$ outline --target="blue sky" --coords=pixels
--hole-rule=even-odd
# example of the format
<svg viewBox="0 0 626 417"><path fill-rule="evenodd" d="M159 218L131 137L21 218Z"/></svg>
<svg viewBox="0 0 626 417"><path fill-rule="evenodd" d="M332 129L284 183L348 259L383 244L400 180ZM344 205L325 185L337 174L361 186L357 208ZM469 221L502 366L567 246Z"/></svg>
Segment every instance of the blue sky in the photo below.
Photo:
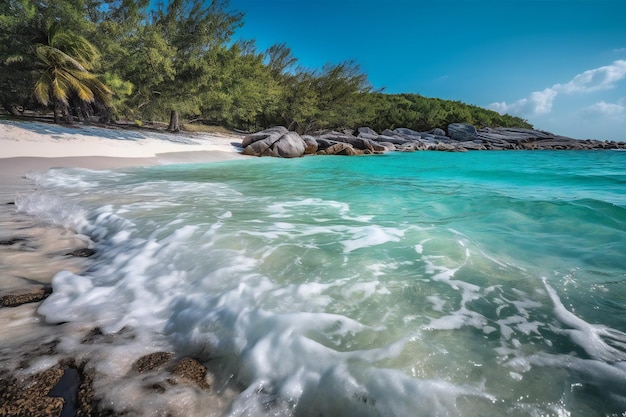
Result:
<svg viewBox="0 0 626 417"><path fill-rule="evenodd" d="M257 48L261 51L276 43L286 43L302 66L320 69L324 64L355 60L375 88L384 88L386 93L417 93L425 96L456 100L523 117L539 129L577 138L595 138L626 141L626 0L293 0L230 0L231 8L245 13L244 25L237 33L237 37L256 40Z"/></svg>

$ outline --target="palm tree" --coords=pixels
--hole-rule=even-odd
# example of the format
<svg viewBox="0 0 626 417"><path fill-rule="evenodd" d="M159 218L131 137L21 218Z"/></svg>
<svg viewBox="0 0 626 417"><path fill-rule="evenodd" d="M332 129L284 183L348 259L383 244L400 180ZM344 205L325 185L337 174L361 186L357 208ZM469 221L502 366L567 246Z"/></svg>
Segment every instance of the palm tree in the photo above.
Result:
<svg viewBox="0 0 626 417"><path fill-rule="evenodd" d="M58 30L52 30L47 44L41 44L36 47L35 54L38 60L43 66L43 72L35 85L34 96L43 105L53 104L55 123L59 123L59 117L57 111L59 107L64 114L69 115L69 99L74 96L82 103L90 103L99 102L110 108L111 103L111 90L89 71L92 70L98 59L99 55L97 49L83 37L58 28Z"/></svg>

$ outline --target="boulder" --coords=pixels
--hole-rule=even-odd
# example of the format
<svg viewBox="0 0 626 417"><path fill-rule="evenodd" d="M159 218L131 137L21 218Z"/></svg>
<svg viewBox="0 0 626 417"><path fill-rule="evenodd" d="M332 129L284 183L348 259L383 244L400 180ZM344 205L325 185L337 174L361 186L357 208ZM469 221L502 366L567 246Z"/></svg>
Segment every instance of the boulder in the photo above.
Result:
<svg viewBox="0 0 626 417"><path fill-rule="evenodd" d="M440 143L436 145L436 150L440 151L444 151L453 152L458 150L456 145L443 143Z"/></svg>
<svg viewBox="0 0 626 417"><path fill-rule="evenodd" d="M435 136L446 136L446 132L443 129L437 128L434 129L429 132L429 133Z"/></svg>
<svg viewBox="0 0 626 417"><path fill-rule="evenodd" d="M322 135L319 139L327 140L337 142L347 143L351 145L356 149L365 151L371 153L381 153L387 151L386 147L385 147L374 141L366 138L361 137L357 137L350 135L330 133L328 134Z"/></svg>
<svg viewBox="0 0 626 417"><path fill-rule="evenodd" d="M401 145L412 142L411 141L411 140L406 139L393 135L379 135L377 139L378 143L383 142L392 143L396 145Z"/></svg>
<svg viewBox="0 0 626 417"><path fill-rule="evenodd" d="M475 127L471 125L462 123L453 123L448 125L448 135L451 139L459 141L471 141L479 138Z"/></svg>
<svg viewBox="0 0 626 417"><path fill-rule="evenodd" d="M257 139L244 148L243 154L254 156L267 156L287 158L302 157L304 154L307 146L304 140L295 132L288 132L279 136L272 133L262 139Z"/></svg>
<svg viewBox="0 0 626 417"><path fill-rule="evenodd" d="M253 143L262 140L270 139L269 142L272 142L279 139L283 135L289 132L288 129L282 126L275 127L269 128L262 131L250 134L244 137L242 143L242 147L244 149Z"/></svg>
<svg viewBox="0 0 626 417"><path fill-rule="evenodd" d="M316 154L317 151L319 146L317 141L313 136L307 135L301 136L304 141L306 146L305 145L305 150L304 154L307 155L312 155Z"/></svg>
<svg viewBox="0 0 626 417"><path fill-rule="evenodd" d="M408 128L397 128L393 130L394 134L410 140L413 139L419 139L421 136L420 132L418 132Z"/></svg>
<svg viewBox="0 0 626 417"><path fill-rule="evenodd" d="M378 135L378 133L372 129L368 127L361 127L357 129L358 135L364 134L365 135L379 136Z"/></svg>
<svg viewBox="0 0 626 417"><path fill-rule="evenodd" d="M481 141L467 141L465 142L459 142L458 145L459 146L467 150L486 150L486 148L482 143Z"/></svg>
<svg viewBox="0 0 626 417"><path fill-rule="evenodd" d="M359 133L357 137L360 138L372 140L377 141L381 137L377 134L361 133Z"/></svg>
<svg viewBox="0 0 626 417"><path fill-rule="evenodd" d="M337 142L322 150L318 151L317 155L345 155L350 156L359 155L363 155L365 151L357 150L351 145L347 143L341 142Z"/></svg>

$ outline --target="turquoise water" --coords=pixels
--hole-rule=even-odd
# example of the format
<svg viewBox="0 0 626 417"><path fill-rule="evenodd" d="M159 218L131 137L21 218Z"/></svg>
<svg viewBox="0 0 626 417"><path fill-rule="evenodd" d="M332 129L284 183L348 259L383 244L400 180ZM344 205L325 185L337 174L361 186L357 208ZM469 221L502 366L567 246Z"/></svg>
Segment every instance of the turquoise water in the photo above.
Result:
<svg viewBox="0 0 626 417"><path fill-rule="evenodd" d="M137 337L120 341L114 359L101 351L103 361L134 357L151 350L167 349L221 363L219 376L238 390L215 415L341 416L622 416L626 411L626 152L548 152L395 153L366 157L313 157L293 160L255 159L200 165L173 165L102 173L75 169L54 170L35 178L42 190L17 202L19 209L78 230L93 240L97 253L89 270L81 276L61 272L54 279L54 293L39 310L51 322L70 322L83 329L99 326L107 334L130 328ZM82 347L67 334L66 349L81 351ZM135 397L117 401L119 409L138 403ZM180 411L184 415L203 415L202 407Z"/></svg>

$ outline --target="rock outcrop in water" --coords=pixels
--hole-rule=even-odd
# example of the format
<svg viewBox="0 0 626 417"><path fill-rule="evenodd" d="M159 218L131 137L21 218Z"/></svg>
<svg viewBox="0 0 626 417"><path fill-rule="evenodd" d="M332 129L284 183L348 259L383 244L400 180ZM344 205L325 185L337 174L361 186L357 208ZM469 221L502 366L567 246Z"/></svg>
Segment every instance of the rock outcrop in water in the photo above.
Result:
<svg viewBox="0 0 626 417"><path fill-rule="evenodd" d="M460 152L475 150L575 150L598 149L626 149L626 143L610 141L589 140L579 140L537 130L516 128L486 128L477 129L470 124L454 123L448 126L447 132L439 128L426 132L418 132L407 128L387 129L379 134L368 127L362 127L353 132L326 131L311 135L301 136L282 127L271 128L246 136L242 144L244 154L258 156L299 157L307 154L328 155L355 155L378 154L390 151L411 152L425 150Z"/></svg>

